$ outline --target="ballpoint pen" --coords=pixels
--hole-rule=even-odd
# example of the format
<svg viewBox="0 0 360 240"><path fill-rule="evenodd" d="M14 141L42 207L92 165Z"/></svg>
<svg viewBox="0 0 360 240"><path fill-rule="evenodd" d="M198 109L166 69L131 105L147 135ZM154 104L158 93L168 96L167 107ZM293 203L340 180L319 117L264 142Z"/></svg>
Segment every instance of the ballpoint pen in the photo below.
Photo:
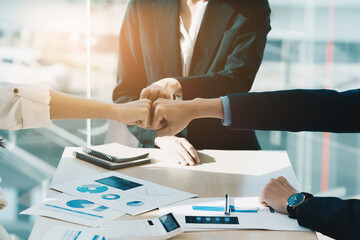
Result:
<svg viewBox="0 0 360 240"><path fill-rule="evenodd" d="M225 197L225 209L224 214L226 215L230 215L230 209L229 198L229 194L226 194Z"/></svg>

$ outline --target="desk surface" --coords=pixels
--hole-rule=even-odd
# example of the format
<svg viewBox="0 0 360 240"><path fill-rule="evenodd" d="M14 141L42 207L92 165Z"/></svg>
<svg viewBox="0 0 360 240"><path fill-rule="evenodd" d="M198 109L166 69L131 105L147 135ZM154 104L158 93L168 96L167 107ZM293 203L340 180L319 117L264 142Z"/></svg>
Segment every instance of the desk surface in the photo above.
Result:
<svg viewBox="0 0 360 240"><path fill-rule="evenodd" d="M199 152L199 154L202 164L195 166L182 166L168 160L168 156L164 155L160 150L154 149L139 149L139 151L145 151L149 152L153 163L141 166L118 170L118 172L135 177L181 190L197 194L201 197L223 197L227 192L232 196L258 196L265 185L271 177L285 176L293 186L298 185L286 152L270 151L232 151L204 150ZM277 231L255 230L238 230L234 231L193 232L182 234L173 239L230 239L275 239L279 240L284 239L294 239L309 240L317 239L316 234L312 232L293 232ZM107 170L77 159L73 158L71 154L75 149L79 151L79 148L66 148L55 175L51 184L56 184L107 172ZM32 240L40 240L53 225L75 225L70 223L44 217L38 217L29 239ZM150 218L161 215L157 209L148 213L136 216L136 218ZM57 192L49 190L48 197L54 196ZM125 215L120 219L131 219L135 217Z"/></svg>

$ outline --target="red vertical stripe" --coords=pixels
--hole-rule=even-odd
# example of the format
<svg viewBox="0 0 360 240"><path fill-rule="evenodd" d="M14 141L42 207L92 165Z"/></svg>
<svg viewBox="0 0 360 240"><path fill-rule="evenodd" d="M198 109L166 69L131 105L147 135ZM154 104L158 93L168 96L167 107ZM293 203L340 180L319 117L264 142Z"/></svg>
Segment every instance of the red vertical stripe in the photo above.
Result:
<svg viewBox="0 0 360 240"><path fill-rule="evenodd" d="M328 184L329 168L330 150L330 134L326 132L326 133L323 134L323 147L322 149L323 153L322 162L321 181L321 192L327 191L328 189Z"/></svg>
<svg viewBox="0 0 360 240"><path fill-rule="evenodd" d="M334 44L333 40L334 18L334 10L335 12L333 1L329 6L328 29L328 39L326 47L326 79L325 88L330 89L332 85L333 68L334 56ZM323 192L328 190L329 172L330 149L330 133L324 133L323 136L322 159L321 182L321 191Z"/></svg>

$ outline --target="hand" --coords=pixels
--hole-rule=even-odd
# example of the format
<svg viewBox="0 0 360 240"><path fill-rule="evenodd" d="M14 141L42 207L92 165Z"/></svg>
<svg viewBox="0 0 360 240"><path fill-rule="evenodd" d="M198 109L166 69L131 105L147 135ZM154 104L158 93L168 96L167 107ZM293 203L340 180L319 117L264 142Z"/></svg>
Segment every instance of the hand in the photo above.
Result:
<svg viewBox="0 0 360 240"><path fill-rule="evenodd" d="M175 135L183 130L190 122L193 118L192 115L195 105L190 103L189 101L181 101L165 99L157 99L153 104L153 110L154 112L152 121L151 128L158 130L157 132L158 136L170 136Z"/></svg>
<svg viewBox="0 0 360 240"><path fill-rule="evenodd" d="M148 99L142 99L140 100L134 101L126 103L120 104L114 104L113 115L113 120L114 120L118 121L127 125L136 125L143 128L149 128L151 123L152 107L152 102Z"/></svg>
<svg viewBox="0 0 360 240"><path fill-rule="evenodd" d="M161 149L168 152L170 156L174 158L177 162L183 165L194 165L200 163L200 160L196 151L192 145L184 138L180 138L173 136L169 136L165 137L156 137L155 140L155 144Z"/></svg>
<svg viewBox="0 0 360 240"><path fill-rule="evenodd" d="M281 176L276 179L272 178L268 184L265 187L260 197L260 201L263 205L267 206L271 206L276 211L284 214L288 214L287 207L287 202L290 196L298 192L293 188L285 178Z"/></svg>
<svg viewBox="0 0 360 240"><path fill-rule="evenodd" d="M176 95L181 95L181 86L178 80L173 78L165 78L160 80L143 89L140 95L140 99L149 99L153 102L160 98L170 99L174 99L175 94Z"/></svg>

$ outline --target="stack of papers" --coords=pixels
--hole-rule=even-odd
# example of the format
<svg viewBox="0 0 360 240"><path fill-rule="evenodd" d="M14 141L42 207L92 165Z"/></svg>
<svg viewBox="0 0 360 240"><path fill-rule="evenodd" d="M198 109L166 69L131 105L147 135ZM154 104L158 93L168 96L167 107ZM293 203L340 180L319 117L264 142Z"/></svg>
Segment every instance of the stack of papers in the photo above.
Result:
<svg viewBox="0 0 360 240"><path fill-rule="evenodd" d="M163 186L115 172L110 172L93 177L77 180L54 186L52 188L63 193L45 201L39 205L29 208L20 214L37 215L46 216L58 219L93 227L99 226L101 222L113 220L125 214L136 215L173 203L195 197L196 195Z"/></svg>
<svg viewBox="0 0 360 240"><path fill-rule="evenodd" d="M163 186L115 172L110 172L89 178L68 182L64 184L56 185L52 187L53 189L97 203L120 211L132 215L137 215L166 205L191 198L196 196L196 195Z"/></svg>
<svg viewBox="0 0 360 240"><path fill-rule="evenodd" d="M224 214L225 202L225 198L202 198L190 199L160 208L160 212L165 213L171 212L177 215L179 222L184 228L185 231L205 231L211 229L261 229L272 230L295 231L310 231L309 229L300 227L296 219L291 219L286 215L279 213L270 211L268 207L265 207L260 204L258 197L236 197L234 198L230 198L230 206L231 212L230 216Z"/></svg>

